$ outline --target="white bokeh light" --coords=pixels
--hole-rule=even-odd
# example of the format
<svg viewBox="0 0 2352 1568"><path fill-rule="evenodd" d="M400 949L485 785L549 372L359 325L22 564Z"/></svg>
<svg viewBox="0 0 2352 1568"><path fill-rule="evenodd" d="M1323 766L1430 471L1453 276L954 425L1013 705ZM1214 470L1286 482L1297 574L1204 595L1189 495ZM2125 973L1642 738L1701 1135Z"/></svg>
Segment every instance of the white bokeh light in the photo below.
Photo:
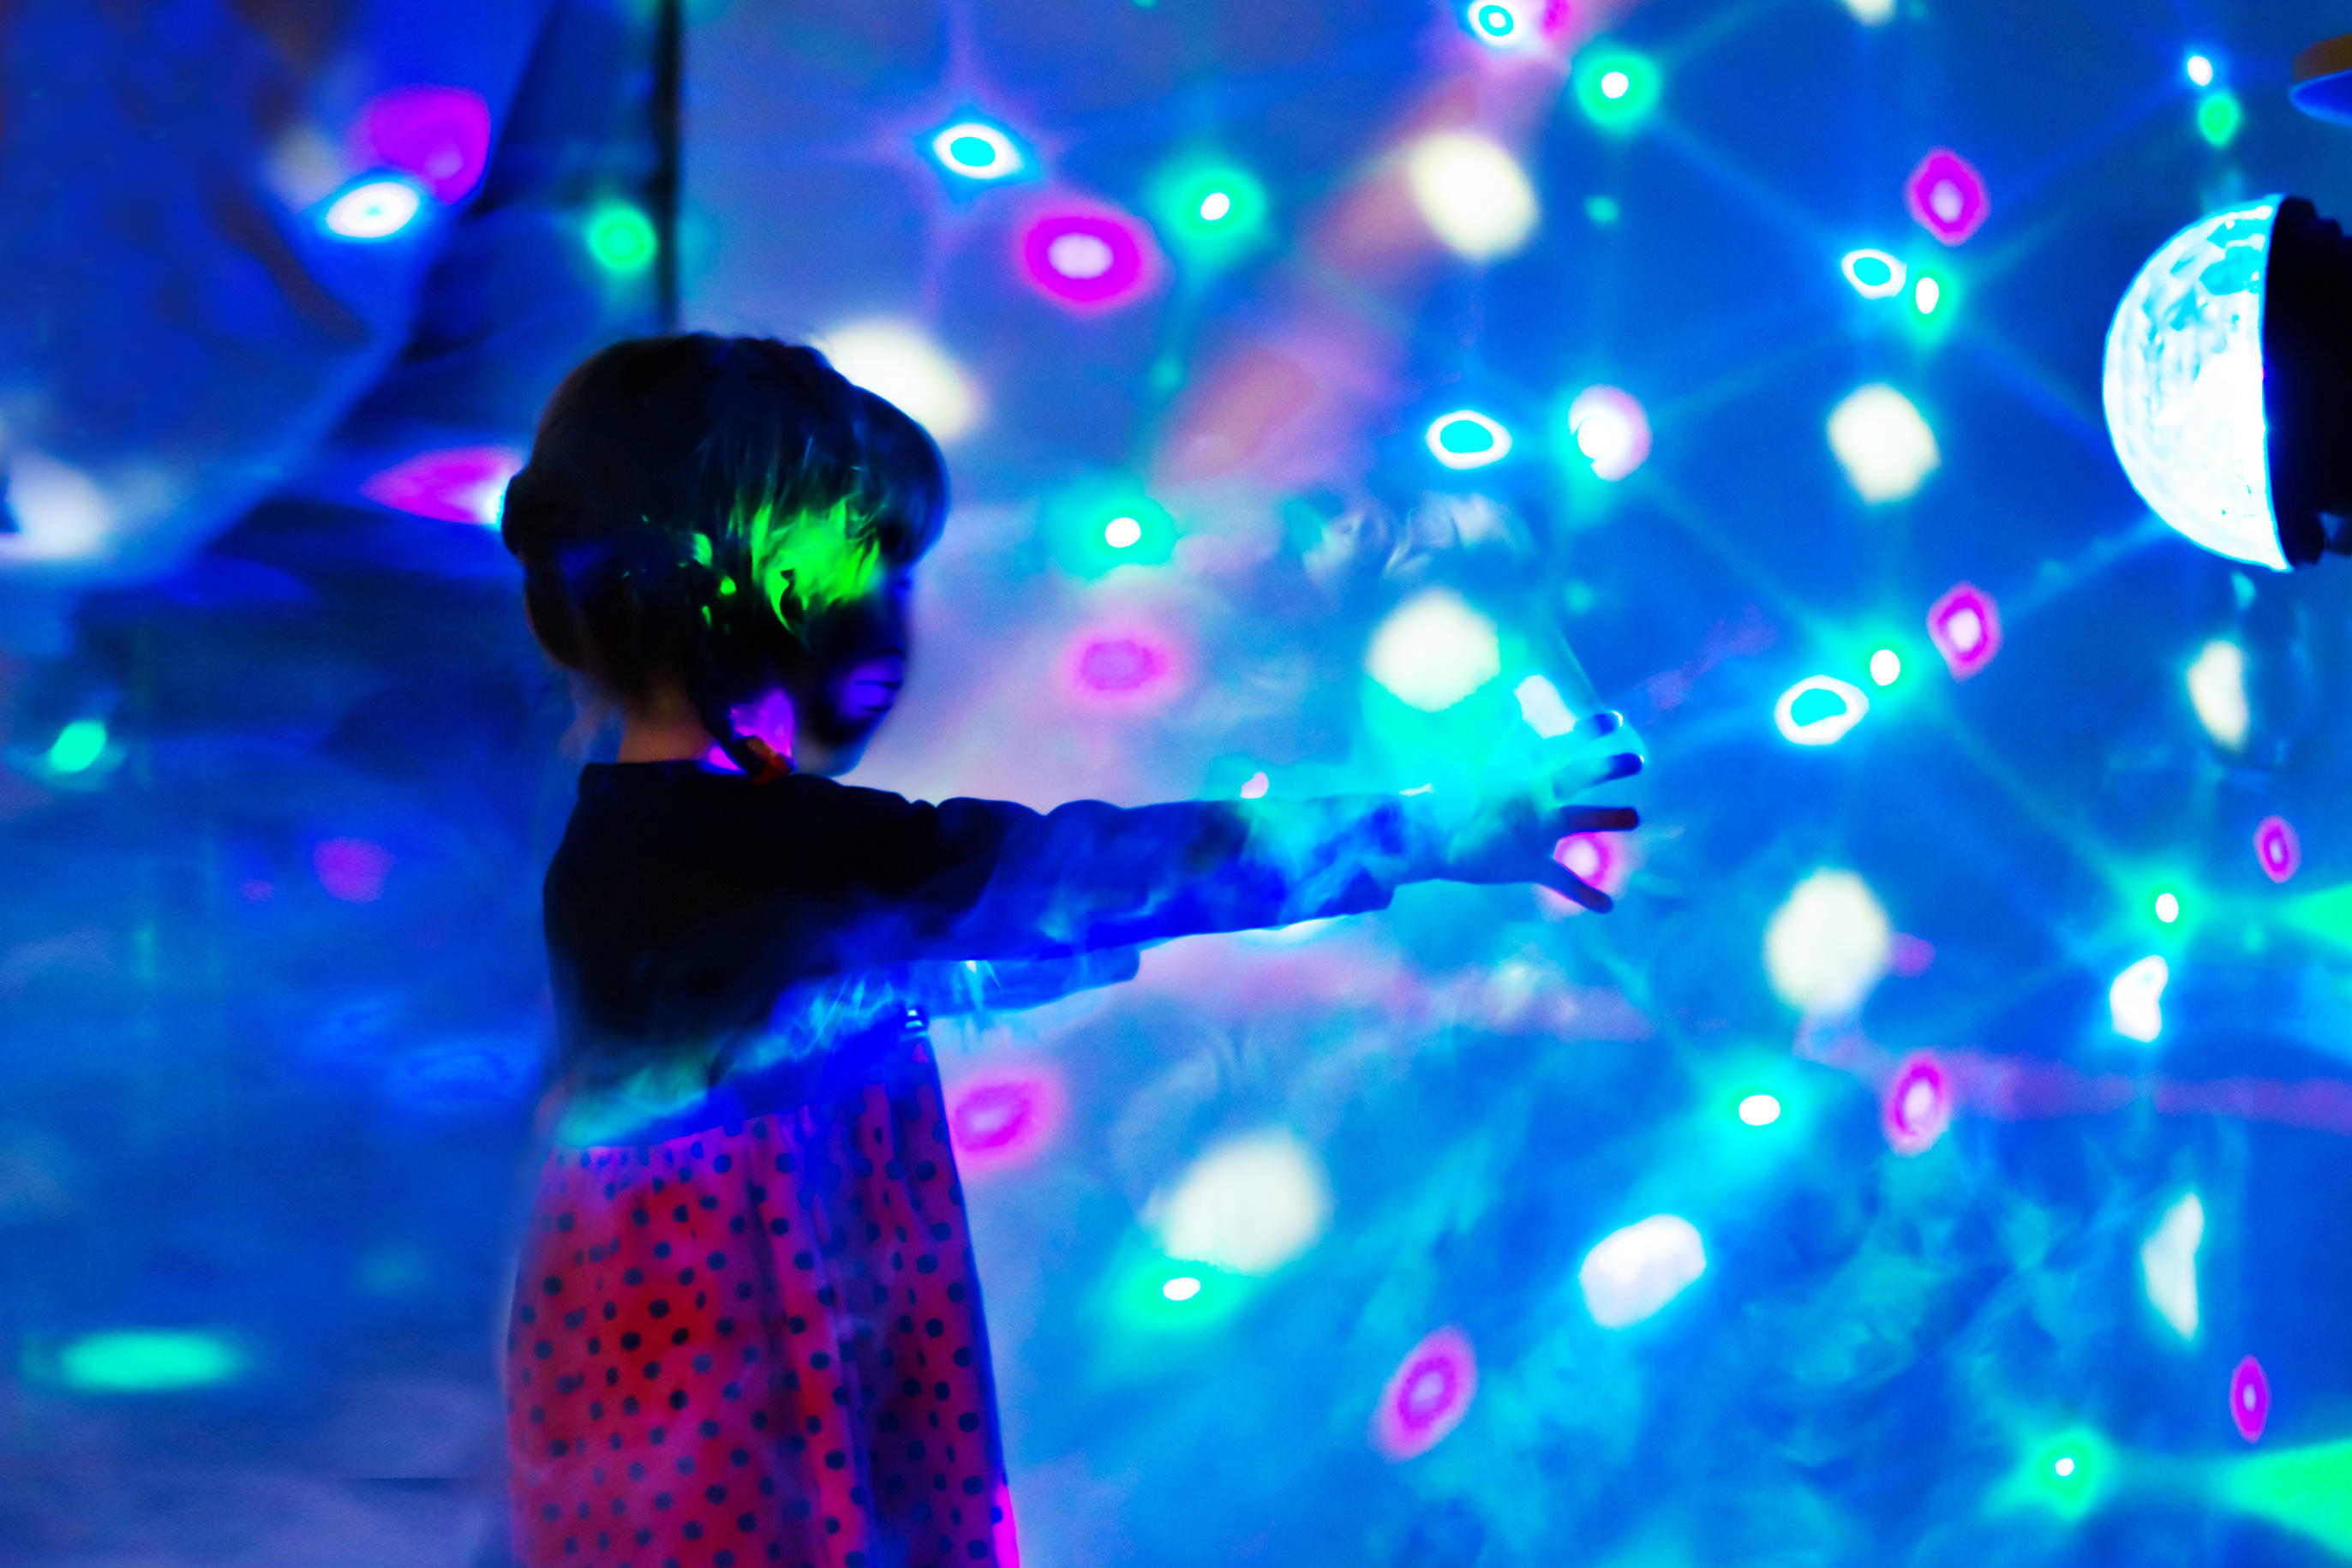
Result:
<svg viewBox="0 0 2352 1568"><path fill-rule="evenodd" d="M2121 465L2144 500L2163 521L2201 546L2231 558L2285 571L2272 506L2263 395L2262 313L2271 237L2279 198L2273 195L2208 216L2175 236L2143 267L2121 301L2107 335L2102 388L2107 426Z"/></svg>
<svg viewBox="0 0 2352 1568"><path fill-rule="evenodd" d="M851 322L816 339L817 345L846 378L897 405L942 443L953 440L976 425L982 407L976 388L961 368L919 325L899 319L881 318Z"/></svg>
<svg viewBox="0 0 2352 1568"><path fill-rule="evenodd" d="M1234 1139L1213 1147L1193 1163L1173 1186L1154 1196L1144 1215L1167 1256L1249 1275L1269 1274L1313 1247L1329 1226L1333 1203L1327 1178L1312 1152L1288 1132L1276 1129Z"/></svg>
<svg viewBox="0 0 2352 1568"><path fill-rule="evenodd" d="M1871 505L1904 500L1916 493L1929 475L1941 465L1941 455L1932 429L1915 405L1896 389L1884 384L1870 384L1853 392L1834 408L1826 426L1830 445L1856 494Z"/></svg>
<svg viewBox="0 0 2352 1568"><path fill-rule="evenodd" d="M1629 394L1615 386L1595 385L1581 390L1570 404L1564 418L1578 450L1597 478L1612 483L1625 479L1644 462L1652 450L1652 432L1643 405Z"/></svg>
<svg viewBox="0 0 2352 1568"><path fill-rule="evenodd" d="M1575 727L1576 720L1556 686L1542 675L1529 675L1513 689L1524 721L1539 738L1551 739L1568 733Z"/></svg>
<svg viewBox="0 0 2352 1568"><path fill-rule="evenodd" d="M1391 612L1374 635L1364 665L1372 679L1410 708L1434 712L1453 706L1501 673L1499 636L1494 623L1448 589L1433 588L1421 593Z"/></svg>
<svg viewBox="0 0 2352 1568"><path fill-rule="evenodd" d="M1764 961L1772 989L1783 1001L1811 1016L1840 1015L1855 1009L1885 973L1893 956L1893 926L1884 908L1865 882L1851 870L1822 869L1800 882L1769 922L1765 936Z"/></svg>
<svg viewBox="0 0 2352 1568"><path fill-rule="evenodd" d="M1466 132L1449 131L1428 134L1412 144L1404 160L1407 185L1424 220L1442 244L1469 260L1487 260L1507 255L1522 247L1535 228L1539 212L1536 194L1525 173L1507 151L1490 139Z"/></svg>
<svg viewBox="0 0 2352 1568"><path fill-rule="evenodd" d="M2200 1195L2191 1192L2171 1205L2142 1245L2139 1255L2145 1293L2152 1307L2182 1340L2193 1339L2199 1327L2200 1312L2196 1262L2206 1224Z"/></svg>
<svg viewBox="0 0 2352 1568"><path fill-rule="evenodd" d="M1671 1214L1655 1215L1610 1234L1593 1247L1579 1268L1579 1283L1588 1310L1596 1323L1610 1329L1622 1329L1654 1316L1704 1274L1707 1263L1701 1234L1685 1219Z"/></svg>
<svg viewBox="0 0 2352 1568"><path fill-rule="evenodd" d="M2153 1043L2162 1033L2161 996L2168 980L2168 965L2161 955L2151 955L2126 967L2111 984L2109 998L2112 1028L2120 1036L2143 1043Z"/></svg>
<svg viewBox="0 0 2352 1568"><path fill-rule="evenodd" d="M2251 726L2251 710L2244 688L2245 658L2242 649L2235 643L2218 639L2207 643L2184 674L2191 704L2201 725L2217 744L2232 752L2243 749Z"/></svg>
<svg viewBox="0 0 2352 1568"><path fill-rule="evenodd" d="M379 176L354 186L331 202L320 220L327 231L341 238L366 241L384 239L398 234L415 219L423 206L423 193L416 185L404 179Z"/></svg>

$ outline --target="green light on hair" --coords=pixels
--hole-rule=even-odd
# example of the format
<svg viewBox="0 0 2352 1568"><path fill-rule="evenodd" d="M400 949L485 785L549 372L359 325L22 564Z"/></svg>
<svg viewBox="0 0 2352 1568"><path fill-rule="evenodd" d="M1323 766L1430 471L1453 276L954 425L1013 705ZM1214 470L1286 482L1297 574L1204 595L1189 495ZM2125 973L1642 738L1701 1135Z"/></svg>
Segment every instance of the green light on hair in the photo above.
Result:
<svg viewBox="0 0 2352 1568"><path fill-rule="evenodd" d="M216 1384L230 1380L240 1370L240 1358L232 1347L211 1336L196 1332L126 1331L89 1335L66 1346L58 1357L59 1376L68 1387L93 1393L140 1393L177 1391Z"/></svg>
<svg viewBox="0 0 2352 1568"><path fill-rule="evenodd" d="M1626 50L1604 47L1589 50L1578 58L1573 72L1573 87L1580 109L1593 123L1608 132L1629 132L1654 110L1661 95L1663 78L1659 68L1649 58Z"/></svg>
<svg viewBox="0 0 2352 1568"><path fill-rule="evenodd" d="M62 729L48 750L46 759L50 769L57 773L70 774L84 772L100 759L108 742L108 730L102 720L90 718L73 721Z"/></svg>
<svg viewBox="0 0 2352 1568"><path fill-rule="evenodd" d="M625 203L611 202L597 207L588 217L583 237L594 261L607 272L630 276L645 269L654 259L658 248L658 237L649 218L641 210Z"/></svg>
<svg viewBox="0 0 2352 1568"><path fill-rule="evenodd" d="M2352 1556L2352 1439L2316 1446L2266 1453L2236 1461L2226 1472L2220 1486L2222 1500L2236 1510L2310 1536L2339 1555Z"/></svg>
<svg viewBox="0 0 2352 1568"><path fill-rule="evenodd" d="M698 533L691 536L689 548L696 562L706 567L710 565L713 558L710 541L707 535Z"/></svg>
<svg viewBox="0 0 2352 1568"><path fill-rule="evenodd" d="M2218 89L2204 95L2197 106L2197 126L2200 133L2212 147L2222 148L2231 144L2242 128L2244 114L2241 101L2230 91Z"/></svg>
<svg viewBox="0 0 2352 1568"><path fill-rule="evenodd" d="M789 630L801 632L808 616L830 606L856 600L870 592L881 575L881 547L853 515L849 501L840 500L827 510L803 511L778 525L772 504L762 503L750 520L747 530L750 556L755 578L780 622Z"/></svg>

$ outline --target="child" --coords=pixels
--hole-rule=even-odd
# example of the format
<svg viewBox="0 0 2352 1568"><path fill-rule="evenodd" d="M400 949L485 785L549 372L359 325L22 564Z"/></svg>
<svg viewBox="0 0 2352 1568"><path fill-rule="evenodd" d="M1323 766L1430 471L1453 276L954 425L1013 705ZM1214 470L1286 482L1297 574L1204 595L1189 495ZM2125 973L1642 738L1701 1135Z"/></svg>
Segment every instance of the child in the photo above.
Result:
<svg viewBox="0 0 2352 1568"><path fill-rule="evenodd" d="M1562 805L1563 795L1639 769L1629 753L1451 811L1433 795L1058 808L958 799L933 805L836 784L892 707L906 668L908 574L941 529L947 493L940 455L919 426L800 346L696 334L618 343L584 362L555 394L505 504L504 540L524 566L526 614L544 648L623 710L619 762L590 765L544 889L560 1047L551 1138L520 1263L506 1358L516 1542L521 1563L662 1568L877 1568L1014 1562L982 1309L924 1014L987 966L1059 963L1083 983L1134 970L1091 955L1185 934L1268 926L1381 907L1407 880L1537 881L1597 909L1608 903L1551 858L1563 834L1633 826L1633 811Z"/></svg>

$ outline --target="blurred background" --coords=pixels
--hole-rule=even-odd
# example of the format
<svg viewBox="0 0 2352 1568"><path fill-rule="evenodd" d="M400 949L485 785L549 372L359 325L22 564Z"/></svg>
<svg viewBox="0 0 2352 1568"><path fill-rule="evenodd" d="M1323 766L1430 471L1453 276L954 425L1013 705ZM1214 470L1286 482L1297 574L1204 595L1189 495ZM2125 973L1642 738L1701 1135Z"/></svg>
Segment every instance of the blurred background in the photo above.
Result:
<svg viewBox="0 0 2352 1568"><path fill-rule="evenodd" d="M0 1564L504 1564L496 1345L549 1033L537 896L583 759L610 753L529 640L496 510L555 379L598 343L673 324L814 339L940 437L959 505L921 579L910 693L854 782L1050 804L1441 786L1534 767L1612 707L1648 753L1638 835L1559 851L1621 901L1599 919L1524 889L1414 888L1382 915L1154 949L1131 984L939 1030L986 1287L1024 1561L1068 1564L2326 1563L2351 1555L2352 840L2333 820L2352 773L2352 572L2277 575L2204 555L2150 518L2116 468L2099 414L2102 336L2139 261L2200 213L2266 191L2352 197L2352 140L2287 108L2287 61L2343 20L2313 0L2229 6L2182 0L15 0L0 31Z"/></svg>

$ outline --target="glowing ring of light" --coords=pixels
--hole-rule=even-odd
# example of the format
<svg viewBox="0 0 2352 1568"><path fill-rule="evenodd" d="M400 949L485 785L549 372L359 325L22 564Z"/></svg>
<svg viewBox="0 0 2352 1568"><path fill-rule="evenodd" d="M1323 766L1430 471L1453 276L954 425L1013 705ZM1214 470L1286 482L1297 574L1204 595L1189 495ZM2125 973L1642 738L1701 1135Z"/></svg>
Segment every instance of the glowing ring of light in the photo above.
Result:
<svg viewBox="0 0 2352 1568"><path fill-rule="evenodd" d="M1874 300L1889 298L1903 291L1907 279L1907 269L1900 258L1877 248L1865 247L1848 252L1841 260L1841 269L1855 291L1864 299ZM1859 264L1867 260L1876 260L1886 268L1889 276L1885 282L1874 285L1865 283L1859 275Z"/></svg>
<svg viewBox="0 0 2352 1568"><path fill-rule="evenodd" d="M1463 470L1486 467L1508 455L1513 442L1509 431L1490 416L1465 407L1442 415L1433 421L1425 432L1425 444L1440 464L1451 469ZM1459 421L1468 421L1486 432L1493 441L1489 447L1471 453L1448 450L1441 442L1441 431Z"/></svg>
<svg viewBox="0 0 2352 1568"><path fill-rule="evenodd" d="M1869 704L1867 696L1856 686L1827 676L1812 676L1795 684L1781 694L1774 709L1775 724L1784 738L1795 744L1810 746L1831 745L1843 738L1867 714ZM1794 708L1799 699L1812 691L1823 691L1838 697L1844 705L1842 713L1801 723L1794 719Z"/></svg>
<svg viewBox="0 0 2352 1568"><path fill-rule="evenodd" d="M379 175L345 190L330 204L320 220L325 230L340 238L367 242L390 238L405 229L423 209L424 191L406 178Z"/></svg>
<svg viewBox="0 0 2352 1568"><path fill-rule="evenodd" d="M1517 5L1506 0L1471 0L1466 9L1471 31L1485 44L1499 49L1516 48L1526 43L1529 32ZM1496 26L1496 13L1499 13L1500 27Z"/></svg>
<svg viewBox="0 0 2352 1568"><path fill-rule="evenodd" d="M1020 171L1024 163L1018 146L1001 130L985 122L977 121L954 123L937 132L929 143L932 155L945 168L961 177L982 181L1003 179ZM987 144L992 156L987 164L976 164L966 161L952 151L954 143L968 137Z"/></svg>

